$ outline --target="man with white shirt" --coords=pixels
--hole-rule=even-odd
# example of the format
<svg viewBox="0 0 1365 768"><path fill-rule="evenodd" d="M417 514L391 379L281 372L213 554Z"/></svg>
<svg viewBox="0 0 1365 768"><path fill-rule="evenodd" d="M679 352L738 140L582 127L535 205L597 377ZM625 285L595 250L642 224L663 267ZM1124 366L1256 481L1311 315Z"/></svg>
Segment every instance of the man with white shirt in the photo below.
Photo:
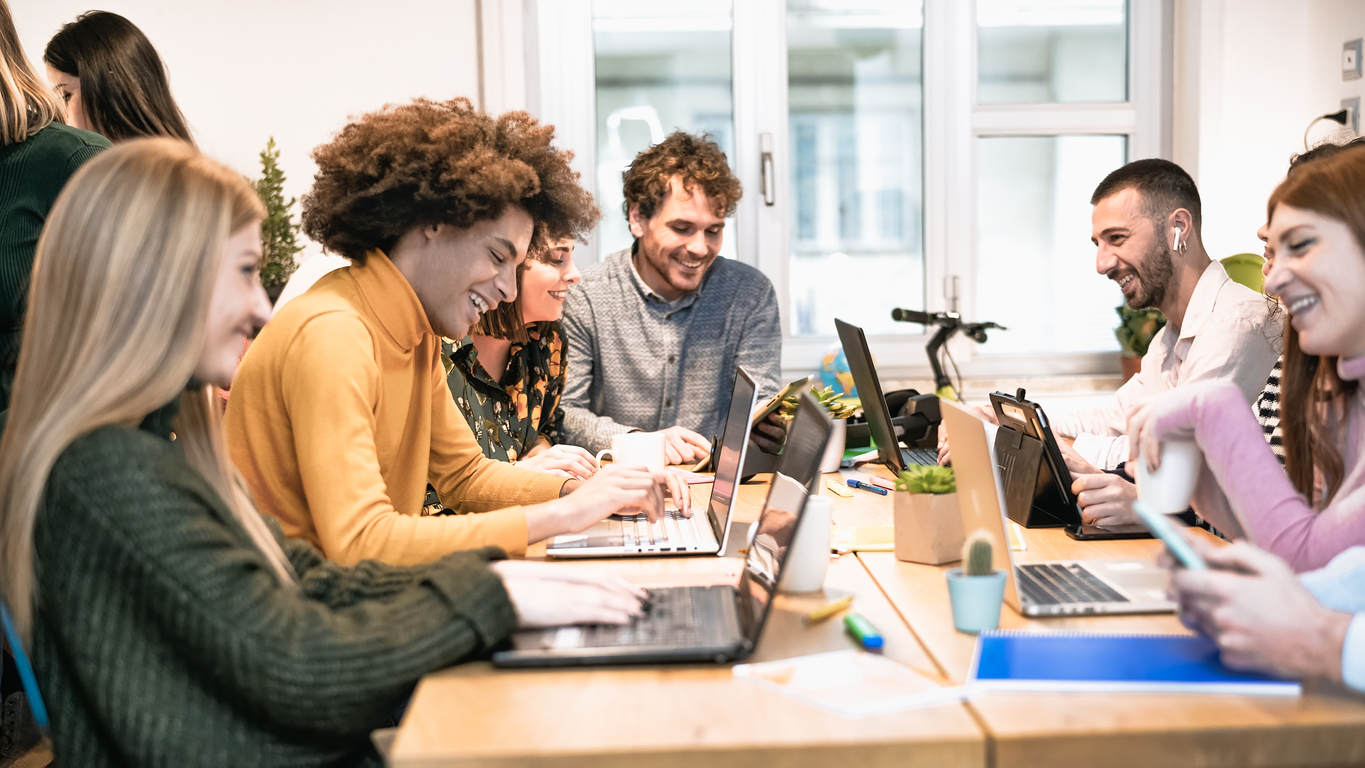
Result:
<svg viewBox="0 0 1365 768"><path fill-rule="evenodd" d="M1143 358L1141 368L1104 406L1052 415L1053 431L1076 441L1067 458L1087 523L1110 524L1137 522L1131 508L1137 490L1120 466L1129 453L1125 430L1128 414L1152 396L1175 387L1206 380L1227 380L1239 386L1249 403L1258 395L1277 358L1284 316L1263 296L1230 280L1220 263L1209 258L1201 240L1201 201L1194 181L1182 168L1166 160L1148 159L1132 162L1108 175L1092 194L1092 240L1097 247L1096 271L1119 284L1129 308L1157 307L1167 319Z"/></svg>

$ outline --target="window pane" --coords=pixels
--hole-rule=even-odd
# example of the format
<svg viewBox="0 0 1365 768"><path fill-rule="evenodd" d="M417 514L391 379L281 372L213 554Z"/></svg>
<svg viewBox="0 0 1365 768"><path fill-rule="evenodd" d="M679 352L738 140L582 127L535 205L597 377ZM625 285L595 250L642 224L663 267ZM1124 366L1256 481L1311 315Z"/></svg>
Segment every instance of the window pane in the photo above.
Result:
<svg viewBox="0 0 1365 768"><path fill-rule="evenodd" d="M694 0L685 5L645 3L634 0L593 0L596 83L597 143L597 201L604 215L599 228L601 255L629 247L633 242L623 210L622 173L636 155L675 130L710 133L733 163L733 109L731 79L732 6L730 0ZM736 234L733 219L727 220L721 255L733 258Z"/></svg>
<svg viewBox="0 0 1365 768"><path fill-rule="evenodd" d="M1127 10L1125 0L977 0L978 43L978 102L982 104L1017 104L1073 102L1122 102L1127 100Z"/></svg>
<svg viewBox="0 0 1365 768"><path fill-rule="evenodd" d="M920 327L890 322L891 307L921 308L925 304L922 223L922 3L904 0L789 0L787 17L790 133L793 205L791 216L791 331L793 335L834 335L834 317L863 326L870 333L921 333Z"/></svg>
<svg viewBox="0 0 1365 768"><path fill-rule="evenodd" d="M1095 247L1091 242L1091 193L1106 175L1126 162L1126 136L1058 136L1054 137L984 137L978 139L977 316L968 320L999 322L1010 330L993 332L980 352L993 354L1117 351L1118 346L1112 330L1118 324L1114 309L1123 301L1119 287L1095 271Z"/></svg>

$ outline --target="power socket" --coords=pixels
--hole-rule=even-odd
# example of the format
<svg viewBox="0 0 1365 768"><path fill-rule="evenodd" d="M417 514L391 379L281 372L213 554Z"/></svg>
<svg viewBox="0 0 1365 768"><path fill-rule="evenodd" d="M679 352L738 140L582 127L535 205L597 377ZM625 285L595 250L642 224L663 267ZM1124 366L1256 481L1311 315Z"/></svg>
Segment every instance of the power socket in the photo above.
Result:
<svg viewBox="0 0 1365 768"><path fill-rule="evenodd" d="M1346 81L1361 79L1362 75L1362 39L1358 38L1343 44L1342 63L1342 79Z"/></svg>
<svg viewBox="0 0 1365 768"><path fill-rule="evenodd" d="M1359 96L1347 99L1342 99L1340 102L1341 107L1349 112L1347 123L1348 127L1358 136L1360 133L1360 119L1359 117L1361 100Z"/></svg>

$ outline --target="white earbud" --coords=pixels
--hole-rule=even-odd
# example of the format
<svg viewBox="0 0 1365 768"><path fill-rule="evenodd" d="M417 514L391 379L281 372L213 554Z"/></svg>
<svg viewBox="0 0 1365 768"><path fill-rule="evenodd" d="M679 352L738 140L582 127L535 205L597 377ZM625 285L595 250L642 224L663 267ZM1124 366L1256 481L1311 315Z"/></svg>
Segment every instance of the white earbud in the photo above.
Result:
<svg viewBox="0 0 1365 768"><path fill-rule="evenodd" d="M1180 244L1180 235L1182 234L1182 230L1180 226L1176 224L1171 247L1172 251L1178 251Z"/></svg>

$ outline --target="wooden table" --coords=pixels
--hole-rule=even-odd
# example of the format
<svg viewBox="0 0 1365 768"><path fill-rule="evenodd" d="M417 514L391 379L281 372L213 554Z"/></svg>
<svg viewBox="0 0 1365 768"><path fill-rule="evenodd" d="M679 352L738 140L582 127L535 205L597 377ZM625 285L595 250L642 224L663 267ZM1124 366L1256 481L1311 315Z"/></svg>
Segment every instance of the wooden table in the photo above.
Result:
<svg viewBox="0 0 1365 768"><path fill-rule="evenodd" d="M857 720L842 719L733 678L729 666L670 666L573 670L505 671L478 662L429 676L420 683L393 747L392 764L399 767L454 766L564 765L569 766L825 766L830 765L984 767L986 744L980 728L963 704L950 704L917 711ZM832 599L853 593L860 611L886 635L886 656L933 673L938 669L855 556L849 555L831 561L823 592L779 596L751 661L764 661L853 647L838 620L805 627L799 617ZM562 567L590 567L615 572L644 586L737 582L741 561L735 558L630 558L564 563ZM756 520L768 484L743 486L737 519ZM694 486L694 497L705 500L710 486Z"/></svg>
<svg viewBox="0 0 1365 768"><path fill-rule="evenodd" d="M988 694L968 702L987 734L993 767L1082 764L1090 768L1118 768L1122 766L1288 766L1365 764L1365 700L1341 689L1311 686L1301 699L1159 695L1108 696L1102 695ZM857 555L947 677L958 683L967 677L976 639L954 629L943 571L954 566L929 566L897 561L892 553L870 552ZM1070 559L1152 558L1162 550L1156 539L1076 542L1059 529L1025 530L1026 550L1013 553L1019 563ZM1029 619L1004 606L1000 628L1013 630L1133 633L1189 633L1173 614ZM881 524L890 524L890 502L861 492L842 506L860 506L858 517L868 519L871 506L882 509Z"/></svg>
<svg viewBox="0 0 1365 768"><path fill-rule="evenodd" d="M986 694L969 702L862 720L843 720L733 679L727 667L662 667L508 672L475 663L426 677L419 687L393 749L395 766L616 765L882 765L985 766L1084 765L1090 768L1129 766L1270 766L1365 765L1365 700L1336 689L1310 687L1302 698L1290 700L1245 697ZM887 656L961 682L967 674L975 638L953 630L943 568L899 562L891 553L871 552L832 561L824 593L780 597L753 660L759 661L851 647L837 622L804 629L798 617L828 599L853 592L859 609L887 635ZM564 566L608 569L644 585L734 582L739 561L710 557L601 560ZM1055 530L1029 530L1019 561L1154 556L1160 545L1152 540L1076 543ZM1172 615L1026 619L1005 606L1001 621L1003 628L1043 631L1184 632ZM835 523L891 525L891 499L856 490L851 498L834 498ZM755 520L768 485L743 485L735 518ZM694 498L703 501L710 486L694 486Z"/></svg>

